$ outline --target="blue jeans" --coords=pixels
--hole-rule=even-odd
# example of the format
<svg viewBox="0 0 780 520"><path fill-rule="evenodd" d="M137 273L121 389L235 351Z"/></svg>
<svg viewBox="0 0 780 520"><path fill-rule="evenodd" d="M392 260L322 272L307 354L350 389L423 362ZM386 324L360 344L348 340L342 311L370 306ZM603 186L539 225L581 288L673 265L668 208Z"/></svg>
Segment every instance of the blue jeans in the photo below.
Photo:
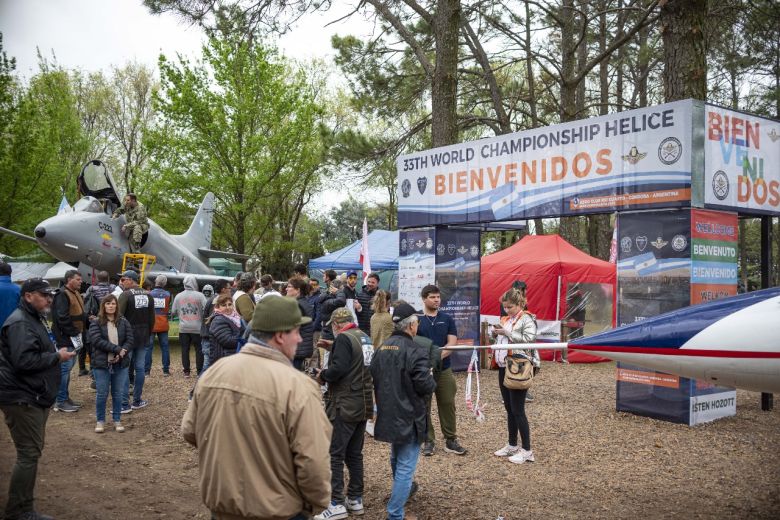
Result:
<svg viewBox="0 0 780 520"><path fill-rule="evenodd" d="M157 336L162 356L163 373L169 373L170 365L170 355L169 350L168 331L163 332L152 333L149 340L149 343L145 350L145 372L150 372L152 364L152 358L154 343L154 337Z"/></svg>
<svg viewBox="0 0 780 520"><path fill-rule="evenodd" d="M201 376L210 365L210 340L208 339L202 338L201 341L202 352L204 360L202 369Z"/></svg>
<svg viewBox="0 0 780 520"><path fill-rule="evenodd" d="M416 442L404 444L392 444L390 460L393 476L393 483L391 496L387 506L388 518L391 520L403 520L404 516L404 507L409 496L419 457L420 444Z"/></svg>
<svg viewBox="0 0 780 520"><path fill-rule="evenodd" d="M137 404L141 402L143 387L145 380L145 376L144 367L146 346L131 349L129 353L130 357L130 361L133 365L135 369L135 377L132 403ZM130 405L129 398L129 377L125 382L123 389L122 404L125 408Z"/></svg>
<svg viewBox="0 0 780 520"><path fill-rule="evenodd" d="M75 363L76 358L74 357L60 364L61 378L59 391L56 397L56 402L61 403L69 399L69 390L70 372ZM68 351L70 352L74 350L72 347L68 347Z"/></svg>
<svg viewBox="0 0 780 520"><path fill-rule="evenodd" d="M122 399L125 386L128 382L128 367L123 368L112 366L109 368L94 368L94 374L97 392L96 397L96 420L99 422L105 422L107 399L110 387L112 402L112 418L114 422L119 422L121 418Z"/></svg>

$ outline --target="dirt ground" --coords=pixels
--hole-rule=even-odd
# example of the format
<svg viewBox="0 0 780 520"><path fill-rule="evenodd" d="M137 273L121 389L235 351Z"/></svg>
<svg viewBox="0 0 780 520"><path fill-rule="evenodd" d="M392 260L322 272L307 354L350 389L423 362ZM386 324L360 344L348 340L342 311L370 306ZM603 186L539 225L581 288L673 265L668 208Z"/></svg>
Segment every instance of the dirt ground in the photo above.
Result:
<svg viewBox="0 0 780 520"><path fill-rule="evenodd" d="M615 369L613 363L565 366L546 362L534 391L536 399L527 405L536 464L514 465L491 455L506 442L505 418L497 386L497 372L484 372L481 380L487 420L477 424L464 404L465 374L458 375L458 429L462 444L470 451L463 458L437 450L433 457L421 457L416 476L421 489L408 508L422 519L495 519L500 515L509 520L532 517L563 518L665 518L683 515L694 518L780 518L780 402L772 412L761 412L759 393L737 392L737 416L693 428L615 412ZM76 414L52 413L48 424L45 450L39 468L35 508L59 519L209 519L209 514L200 502L196 452L179 437L180 421L187 404L186 395L194 380L184 378L179 368L171 378L162 378L158 355L143 394L151 406L126 416L127 433L94 434L94 392L88 389L88 377L73 378L71 397L84 402L84 408ZM365 519L382 519L391 484L387 446L367 437L365 447ZM15 454L7 428L0 425L0 505L7 500L7 484ZM180 365L178 350L173 352L172 369Z"/></svg>

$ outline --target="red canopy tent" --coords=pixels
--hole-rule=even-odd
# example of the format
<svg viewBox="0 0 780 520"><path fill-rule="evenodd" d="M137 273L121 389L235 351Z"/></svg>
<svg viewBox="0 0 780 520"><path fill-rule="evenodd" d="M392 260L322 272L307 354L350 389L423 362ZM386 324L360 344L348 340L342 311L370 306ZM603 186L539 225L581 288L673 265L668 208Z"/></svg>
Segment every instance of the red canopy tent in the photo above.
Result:
<svg viewBox="0 0 780 520"><path fill-rule="evenodd" d="M590 256L576 248L557 235L547 235L537 236L529 235L510 247L499 252L483 257L481 263L481 315L500 316L499 299L503 293L519 281L526 283L526 294L529 311L536 315L539 326L539 340L559 341L561 321L567 314L566 303L567 289L570 284L579 283L607 284L608 297L612 302L612 327L615 323L615 305L616 265ZM569 362L593 362L605 359L574 351L568 354ZM542 359L553 360L553 351L542 351Z"/></svg>

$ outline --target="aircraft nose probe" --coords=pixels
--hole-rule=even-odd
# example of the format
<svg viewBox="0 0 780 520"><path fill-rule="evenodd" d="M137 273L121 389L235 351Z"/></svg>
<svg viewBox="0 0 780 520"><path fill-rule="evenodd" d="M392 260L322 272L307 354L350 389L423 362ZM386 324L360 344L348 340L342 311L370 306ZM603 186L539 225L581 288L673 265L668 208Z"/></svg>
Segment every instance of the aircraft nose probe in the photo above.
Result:
<svg viewBox="0 0 780 520"><path fill-rule="evenodd" d="M38 238L44 238L46 234L46 230L45 227L41 226L37 226L34 231L35 236Z"/></svg>

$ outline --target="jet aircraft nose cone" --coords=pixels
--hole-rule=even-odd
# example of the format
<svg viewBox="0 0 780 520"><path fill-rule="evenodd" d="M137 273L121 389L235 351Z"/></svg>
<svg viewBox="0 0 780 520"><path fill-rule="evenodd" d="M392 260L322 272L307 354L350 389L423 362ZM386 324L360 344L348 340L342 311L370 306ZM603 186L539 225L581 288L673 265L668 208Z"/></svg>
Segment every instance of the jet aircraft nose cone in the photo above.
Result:
<svg viewBox="0 0 780 520"><path fill-rule="evenodd" d="M45 227L41 226L37 226L34 231L35 236L38 238L44 238L46 234L46 232Z"/></svg>

